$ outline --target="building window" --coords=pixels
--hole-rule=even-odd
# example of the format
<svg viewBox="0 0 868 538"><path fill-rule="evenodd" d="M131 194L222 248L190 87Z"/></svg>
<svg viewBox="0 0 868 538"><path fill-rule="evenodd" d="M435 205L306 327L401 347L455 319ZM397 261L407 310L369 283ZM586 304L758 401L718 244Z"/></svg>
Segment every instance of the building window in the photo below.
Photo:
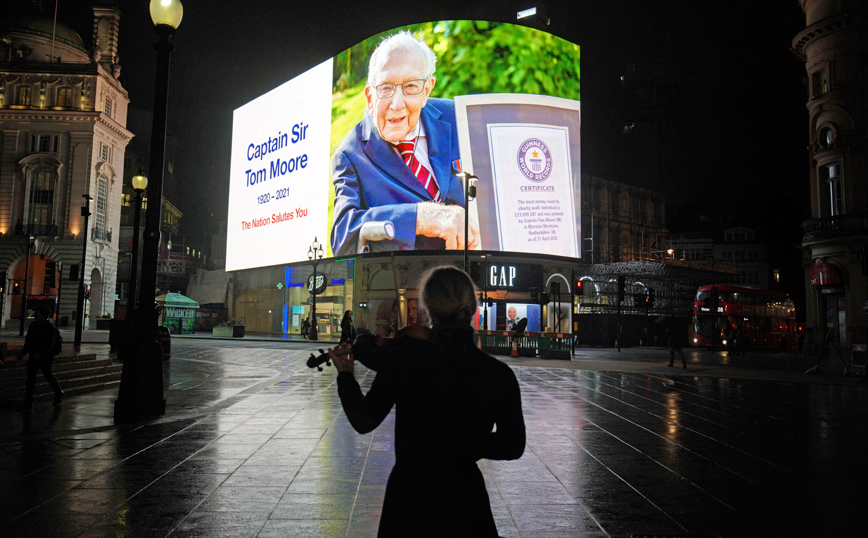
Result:
<svg viewBox="0 0 868 538"><path fill-rule="evenodd" d="M112 108L113 104L111 99L106 97L105 101L104 112L107 116L112 117Z"/></svg>
<svg viewBox="0 0 868 538"><path fill-rule="evenodd" d="M71 108L72 106L72 88L68 87L62 87L57 90L57 99L56 106L60 107Z"/></svg>
<svg viewBox="0 0 868 538"><path fill-rule="evenodd" d="M21 106L30 106L31 102L32 90L30 86L19 86L17 90L17 98L16 103Z"/></svg>
<svg viewBox="0 0 868 538"><path fill-rule="evenodd" d="M100 157L99 157L102 161L109 162L111 155L111 148L107 144L101 143L100 146Z"/></svg>
<svg viewBox="0 0 868 538"><path fill-rule="evenodd" d="M828 92L829 91L828 84L828 79L826 71L822 70L817 72L812 75L812 97L819 97Z"/></svg>
<svg viewBox="0 0 868 538"><path fill-rule="evenodd" d="M840 163L830 163L820 167L819 173L821 184L825 184L821 190L824 194L822 203L821 212L822 216L836 216L841 214L843 210L842 180L840 170Z"/></svg>
<svg viewBox="0 0 868 538"><path fill-rule="evenodd" d="M773 272L773 278L775 283L780 283L780 270L778 269L774 269Z"/></svg>
<svg viewBox="0 0 868 538"><path fill-rule="evenodd" d="M48 153L52 152L57 153L59 150L59 136L55 134L33 134L30 138L30 152L35 153Z"/></svg>
<svg viewBox="0 0 868 538"><path fill-rule="evenodd" d="M49 165L41 165L32 171L29 178L30 182L28 190L27 213L27 224L33 226L46 226L52 224L54 186L56 174L56 168Z"/></svg>
<svg viewBox="0 0 868 538"><path fill-rule="evenodd" d="M100 175L98 179L97 186L95 221L96 235L100 236L106 231L107 213L108 187L108 182L105 176Z"/></svg>

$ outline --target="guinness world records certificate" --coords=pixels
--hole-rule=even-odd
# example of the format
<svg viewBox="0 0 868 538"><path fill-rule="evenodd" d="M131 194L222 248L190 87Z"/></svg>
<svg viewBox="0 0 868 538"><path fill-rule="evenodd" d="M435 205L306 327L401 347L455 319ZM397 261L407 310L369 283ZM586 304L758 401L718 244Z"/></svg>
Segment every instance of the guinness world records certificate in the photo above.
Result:
<svg viewBox="0 0 868 538"><path fill-rule="evenodd" d="M478 176L476 205L471 207L471 215L476 211L482 238L482 249L514 252L541 253L580 258L579 238L581 234L579 102L546 96L506 94L485 94L455 97L462 165L463 169Z"/></svg>
<svg viewBox="0 0 868 538"><path fill-rule="evenodd" d="M522 124L488 124L493 180L501 250L521 252L533 251L575 257L577 243L572 204L572 185L568 131L565 127Z"/></svg>

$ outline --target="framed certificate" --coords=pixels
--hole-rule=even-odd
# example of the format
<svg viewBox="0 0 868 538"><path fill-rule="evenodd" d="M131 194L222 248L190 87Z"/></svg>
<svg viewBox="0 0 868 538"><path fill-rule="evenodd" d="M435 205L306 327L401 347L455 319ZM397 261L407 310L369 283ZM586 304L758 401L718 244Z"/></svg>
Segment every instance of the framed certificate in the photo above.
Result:
<svg viewBox="0 0 868 538"><path fill-rule="evenodd" d="M480 224L483 250L554 254L562 256L580 257L579 239L581 235L580 158L580 102L547 96L515 94L482 94L455 97L462 168L478 177L476 202L470 209Z"/></svg>

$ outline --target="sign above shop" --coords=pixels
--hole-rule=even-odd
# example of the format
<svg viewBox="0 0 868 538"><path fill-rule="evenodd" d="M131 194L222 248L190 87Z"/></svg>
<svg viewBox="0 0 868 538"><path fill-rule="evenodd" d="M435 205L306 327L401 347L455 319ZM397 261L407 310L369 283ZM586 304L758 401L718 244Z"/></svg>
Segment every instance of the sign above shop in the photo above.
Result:
<svg viewBox="0 0 868 538"><path fill-rule="evenodd" d="M479 278L475 282L480 288L495 289L503 289L521 291L527 291L542 284L543 276L542 265L538 264L481 263L477 267L482 270L478 270ZM473 270L474 277L478 272Z"/></svg>
<svg viewBox="0 0 868 538"><path fill-rule="evenodd" d="M314 285L314 274L310 275L307 280L307 290L315 295L320 295L325 292L328 285L327 280L324 274L320 273L316 273L316 282Z"/></svg>

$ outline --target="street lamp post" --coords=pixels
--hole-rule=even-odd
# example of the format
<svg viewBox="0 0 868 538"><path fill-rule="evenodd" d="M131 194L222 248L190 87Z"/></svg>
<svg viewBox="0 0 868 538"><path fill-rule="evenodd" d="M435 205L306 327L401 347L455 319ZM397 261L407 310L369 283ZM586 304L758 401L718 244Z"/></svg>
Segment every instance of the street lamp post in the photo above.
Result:
<svg viewBox="0 0 868 538"><path fill-rule="evenodd" d="M309 284L309 289L312 296L311 300L312 306L310 335L309 339L313 341L318 340L318 325L316 317L316 298L318 286L317 285L317 267L320 260L324 255L322 245L318 243L316 236L314 241L311 245L308 252L308 259L312 262L314 267L312 280Z"/></svg>
<svg viewBox="0 0 868 538"><path fill-rule="evenodd" d="M34 245L34 237L32 234L28 234L27 239L27 250L25 264L25 277L24 286L21 303L20 316L19 336L24 336L27 307L27 300L29 280L29 265L31 253Z"/></svg>
<svg viewBox="0 0 868 538"><path fill-rule="evenodd" d="M128 292L127 305L128 320L134 319L137 303L138 280L139 246L141 211L143 196L142 196L148 185L148 179L144 175L141 167L139 173L131 179L133 189L136 192L134 214L134 221L132 245L131 267L130 280Z"/></svg>
<svg viewBox="0 0 868 538"><path fill-rule="evenodd" d="M88 218L91 214L89 210L89 203L93 199L88 193L83 195L85 201L81 209L81 214L83 221L83 225L81 233L83 241L81 267L79 273L79 279L78 292L76 306L78 314L76 320L73 348L75 354L79 354L81 350L82 330L84 321L85 301L85 297L84 274L86 266L88 225Z"/></svg>
<svg viewBox="0 0 868 538"><path fill-rule="evenodd" d="M469 274L470 270L468 258L468 239L469 217L469 200L476 197L476 189L475 182L471 184L471 180L475 180L479 178L469 172L461 170L453 164L453 174L463 179L465 199L464 226L464 271Z"/></svg>
<svg viewBox="0 0 868 538"><path fill-rule="evenodd" d="M147 192L149 206L145 219L145 229L143 244L139 309L145 317L145 330L153 332L157 322L155 306L157 270L160 239L161 211L168 100L170 58L174 48L171 42L171 38L180 22L183 14L183 8L179 0L150 0L150 12L159 40L155 45L157 53L157 63L150 158L149 178Z"/></svg>
<svg viewBox="0 0 868 538"><path fill-rule="evenodd" d="M158 340L156 293L157 270L160 239L161 210L168 101L170 59L174 49L171 39L183 16L183 7L179 0L151 0L149 10L159 40L154 46L157 53L153 115L147 194L150 205L146 214L142 253L140 296L133 327L133 343L123 347L124 367L114 411L115 421L123 421L165 414L166 401L163 394L162 346Z"/></svg>

